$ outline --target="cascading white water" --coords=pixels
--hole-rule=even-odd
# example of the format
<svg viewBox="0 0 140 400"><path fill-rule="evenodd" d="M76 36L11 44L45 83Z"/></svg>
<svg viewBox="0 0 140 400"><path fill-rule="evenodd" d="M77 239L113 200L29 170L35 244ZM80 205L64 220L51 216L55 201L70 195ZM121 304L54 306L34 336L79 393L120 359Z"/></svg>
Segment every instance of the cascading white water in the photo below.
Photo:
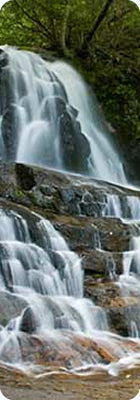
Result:
<svg viewBox="0 0 140 400"><path fill-rule="evenodd" d="M127 295L135 293L138 296L140 292L140 228L139 224L140 216L140 199L135 196L121 196L117 195L107 194L106 197L106 206L103 211L103 215L107 217L115 217L121 219L124 223L128 224L130 223L134 228L137 232L137 236L132 237L130 244L130 250L123 253L123 273L119 279L119 284L123 291L123 294Z"/></svg>
<svg viewBox="0 0 140 400"><path fill-rule="evenodd" d="M107 217L114 217L119 218L123 220L133 220L138 221L140 218L140 200L138 197L134 196L125 196L117 194L107 194L106 197L106 203L104 208L102 214Z"/></svg>
<svg viewBox="0 0 140 400"><path fill-rule="evenodd" d="M117 194L106 194L105 206L102 211L102 215L103 217L120 219L122 223L126 224L131 229L131 233L129 246L130 246L129 250L123 252L122 257L122 265L123 267L122 272L117 279L116 274L112 274L113 281L115 277L117 286L119 286L121 290L121 294L127 306L127 299L133 298L132 305L130 300L130 306L126 307L125 318L127 322L127 325L130 336L136 338L140 337L140 322L139 318L140 308L139 302L140 294L140 227L139 223L140 219L140 201L139 197L131 194L125 196L121 188ZM116 268L114 268L115 273L116 272Z"/></svg>
<svg viewBox="0 0 140 400"><path fill-rule="evenodd" d="M1 208L0 213L0 225L2 228L0 231L0 252L1 256L0 265L0 292L13 292L12 296L19 296L27 301L32 310L36 322L35 331L37 335L41 335L45 338L52 336L53 339L55 329L55 340L59 342L59 335L63 340L63 329L65 341L65 331L82 333L86 336L96 335L96 332L101 330L108 331L108 325L104 311L100 307L96 307L91 301L83 297L83 272L81 266L81 262L78 256L70 250L62 237L53 227L49 221L42 219L36 223L36 228L43 246L42 248L31 241L30 234L27 223L21 216L16 213L8 211L4 212ZM8 362L22 365L23 363L17 336L21 326L24 313L24 312L13 320L9 321L8 325L1 330L0 335L0 359L4 361L8 358ZM8 348L10 356L6 356Z"/></svg>
<svg viewBox="0 0 140 400"><path fill-rule="evenodd" d="M37 244L33 243L30 234L30 228L26 220L17 213L9 211L4 211L0 209L0 226L4 225L0 232L0 296L5 293L10 295L12 304L14 298L18 300L22 299L26 302L24 307L17 317L12 319L10 317L6 326L1 326L0 337L0 360L5 363L16 365L21 368L28 368L32 362L24 362L23 357L23 349L21 345L22 337L18 335L26 328L25 332L30 333L34 333L36 340L45 340L56 349L62 346L65 350L70 347L77 334L85 340L96 341L101 346L110 346L120 360L116 363L102 364L99 355L94 351L90 356L77 363L77 371L85 371L87 367L98 368L108 370L111 374L115 374L128 363L135 364L139 359L139 353L133 354L131 350L125 348L125 340L123 337L123 346L121 342L122 338L109 332L109 329L105 312L99 307L94 305L92 301L83 297L83 273L79 257L69 249L62 236L57 232L49 221L40 218L35 222L37 234L41 247ZM26 350L26 338L23 333L23 342ZM29 326L24 316L29 314ZM6 232L9 233L6 239ZM133 330L137 330L133 325Z"/></svg>
<svg viewBox="0 0 140 400"><path fill-rule="evenodd" d="M120 279L121 285L124 287L129 289L133 291L138 291L138 288L140 288L140 284L139 280L140 274L140 228L139 224L140 218L140 199L135 196L123 196L116 194L106 194L106 204L103 210L103 216L110 217L115 217L121 219L124 223L132 225L137 232L137 236L132 237L130 243L130 250L123 253L123 274ZM133 268L131 267L133 263Z"/></svg>
<svg viewBox="0 0 140 400"><path fill-rule="evenodd" d="M136 237L131 238L130 251L125 252L123 256L123 274L121 275L119 280L120 286L123 290L125 294L134 294L138 296L139 296L140 290L140 236Z"/></svg>
<svg viewBox="0 0 140 400"><path fill-rule="evenodd" d="M0 336L0 360L9 364L16 365L21 368L29 368L29 360L26 364L23 359L20 332L24 331L25 315L29 313L30 324L27 329L27 333L34 333L36 340L41 338L51 344L56 349L62 346L65 350L71 346L71 342L76 339L74 335L79 334L81 338L89 339L98 342L100 346L110 346L111 350L114 349L115 353L120 361L106 365L102 364L99 356L94 351L89 360L85 359L77 364L77 371L85 371L88 367L108 370L112 374L116 374L128 364L134 364L138 362L140 357L139 353L133 354L131 349L126 351L124 337L122 345L120 336L110 333L105 312L101 308L94 305L93 302L83 297L83 272L81 266L81 261L77 255L70 250L63 238L54 228L50 222L37 216L36 227L37 235L40 245L36 243L32 242L30 231L27 221L17 213L9 211L4 211L0 209L0 226L4 228L0 230L0 293L11 293L12 297L23 299L27 304L23 310L16 318L9 320L5 327L1 327ZM137 328L133 323L133 335L135 335ZM23 335L23 342L26 347L26 340ZM8 234L6 238L6 231Z"/></svg>
<svg viewBox="0 0 140 400"><path fill-rule="evenodd" d="M109 138L106 126L99 112L99 107L95 98L90 96L88 89L80 75L70 66L63 62L45 62L39 55L24 51L19 51L4 45L1 49L5 52L8 57L8 64L2 69L8 71L10 82L11 98L8 107L12 107L12 114L14 111L15 119L14 135L17 137L10 140L15 142L14 156L18 162L37 164L62 169L71 169L76 172L85 172L90 174L99 179L117 182L125 183L126 181L121 162L118 155ZM2 128L7 122L7 118L11 118L11 114L7 117L2 114L0 117L1 142L5 134L4 144L6 147L7 133L2 133ZM76 158L80 161L74 160L75 152L80 146L81 151L81 155L77 152ZM66 154L66 147L69 142L68 154ZM88 142L90 146L90 153L88 154ZM84 158L88 157L87 166ZM73 130L73 140L70 136ZM11 141L8 145L10 149ZM83 139L83 133L86 139Z"/></svg>
<svg viewBox="0 0 140 400"><path fill-rule="evenodd" d="M95 178L125 184L126 180L122 164L116 149L111 142L109 138L109 133L106 125L98 105L95 95L91 95L88 88L83 80L79 74L71 67L67 64L57 61L51 65L51 70L57 75L59 79L63 76L63 83L65 87L67 94L69 102L79 111L78 118L82 126L82 130L90 142L91 154L89 162L89 168L92 174Z"/></svg>

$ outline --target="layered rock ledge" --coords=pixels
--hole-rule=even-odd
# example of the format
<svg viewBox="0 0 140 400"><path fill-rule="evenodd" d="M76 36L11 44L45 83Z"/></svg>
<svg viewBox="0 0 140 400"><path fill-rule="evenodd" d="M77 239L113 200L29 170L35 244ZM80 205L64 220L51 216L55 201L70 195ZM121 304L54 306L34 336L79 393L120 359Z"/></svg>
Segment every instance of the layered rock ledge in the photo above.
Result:
<svg viewBox="0 0 140 400"><path fill-rule="evenodd" d="M106 309L109 325L112 331L126 336L130 334L131 328L131 322L129 318L129 314L133 313L133 322L137 323L139 330L140 322L137 317L139 312L139 296L134 294L122 296L122 292L118 283L119 277L123 272L123 256L124 252L129 251L131 238L139 236L140 230L139 228L140 222L134 223L130 218L130 211L129 200L126 208L124 206L126 198L131 200L135 198L140 202L140 193L139 191L95 180L89 177L83 176L66 175L62 173L18 164L8 164L0 163L0 205L6 209L13 209L23 216L28 222L31 236L35 243L40 245L40 240L38 235L35 231L35 221L39 218L38 214L43 216L51 221L54 226L63 236L71 249L79 254L82 260L82 265L85 272L85 278L84 282L85 292L85 296L92 299L95 304ZM109 216L109 211L108 206L110 198L114 198L113 196L118 199L122 207L122 211L127 219L124 221L123 217ZM12 315L14 319L15 312L13 307ZM59 265L59 261L57 257L57 265Z"/></svg>

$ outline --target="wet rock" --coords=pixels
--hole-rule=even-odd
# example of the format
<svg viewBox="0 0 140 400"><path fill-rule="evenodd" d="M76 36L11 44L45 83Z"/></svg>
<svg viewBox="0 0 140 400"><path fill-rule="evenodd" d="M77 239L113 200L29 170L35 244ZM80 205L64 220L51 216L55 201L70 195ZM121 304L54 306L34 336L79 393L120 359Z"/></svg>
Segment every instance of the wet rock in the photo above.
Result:
<svg viewBox="0 0 140 400"><path fill-rule="evenodd" d="M102 215L102 211L104 207L105 206L101 203L98 203L93 201L90 199L89 201L85 202L86 201L81 201L80 206L80 213L83 215L91 216L96 217Z"/></svg>
<svg viewBox="0 0 140 400"><path fill-rule="evenodd" d="M125 303L125 300L119 298L119 299L114 302L114 307L110 307L107 311L108 319L110 327L111 330L123 336L129 337L133 336L131 335L137 336L137 334L140 330L140 306L135 298L129 300L128 305L127 304L127 300Z"/></svg>
<svg viewBox="0 0 140 400"><path fill-rule="evenodd" d="M58 172L43 170L39 168L32 167L34 177L35 185L24 193L24 191L19 184L15 166L14 164L5 165L0 162L0 194L7 198L24 205L31 206L39 206L43 207L43 212L49 212L56 213L59 215L70 215L74 216L81 215L82 217L87 216L95 218L101 217L106 207L106 194L113 193L120 196L120 190L123 191L123 197L128 196L134 196L140 197L140 193L129 189L123 189L106 183L100 182L100 185L93 179L81 176L79 181L77 176L71 176ZM120 229L124 226L118 218L118 226L120 222ZM113 224L111 220L108 223L112 229ZM103 223L103 220L100 220L99 225ZM90 223L88 219L86 223ZM32 185L32 178L31 180L31 187ZM18 195L20 191L20 197Z"/></svg>
<svg viewBox="0 0 140 400"><path fill-rule="evenodd" d="M68 113L69 113L72 117L77 118L78 114L79 113L77 109L75 109L72 105L68 104L67 103L67 107L66 105Z"/></svg>
<svg viewBox="0 0 140 400"><path fill-rule="evenodd" d="M74 225L66 225L62 223L54 223L55 228L60 232L65 239L69 246L72 251L82 252L84 250L94 249L96 245L95 244L95 240L96 240L95 236L95 232L93 228L92 227L87 225L87 226L82 227Z"/></svg>
<svg viewBox="0 0 140 400"><path fill-rule="evenodd" d="M7 77L8 79L8 75L7 72L5 68L8 64L8 57L6 53L1 49L0 50L0 94L1 92L0 101L0 113L1 115L4 111L7 105L7 98L6 100L7 94L9 99L8 86L6 80Z"/></svg>
<svg viewBox="0 0 140 400"><path fill-rule="evenodd" d="M105 199L105 195L101 193L97 193L96 189L91 191L86 187L69 185L68 187L60 187L59 190L61 202L60 205L61 212L71 215L75 215L90 216L97 217L102 216L104 209L106 205Z"/></svg>
<svg viewBox="0 0 140 400"><path fill-rule="evenodd" d="M117 359L116 355L112 354L110 350L108 345L104 343L99 343L93 340L76 335L72 335L72 332L66 333L64 330L64 335L54 338L44 338L31 335L23 334L18 334L17 338L22 357L24 362L32 362L39 365L49 366L57 368L63 367L69 370L83 365L83 362L95 363L95 359L99 362L103 361L103 362L107 363L111 361L115 361ZM11 362L10 361L13 356L13 344L11 340L7 341L7 348L5 345L2 351L1 357L3 361Z"/></svg>
<svg viewBox="0 0 140 400"><path fill-rule="evenodd" d="M106 312L109 327L111 331L123 336L129 337L136 336L140 329L140 307L138 298L134 296L128 296L122 297L122 292L120 288L113 282L105 282L104 279L101 283L99 278L98 280L88 275L85 280L85 296L90 298L96 305L102 307Z"/></svg>
<svg viewBox="0 0 140 400"><path fill-rule="evenodd" d="M64 275L65 262L64 261L63 255L62 255L59 253L55 251L51 250L48 252L53 265L54 265L54 266L59 272L61 279L63 279Z"/></svg>
<svg viewBox="0 0 140 400"><path fill-rule="evenodd" d="M21 311L27 306L27 304L26 300L21 297L16 295L17 294L12 294L5 292L1 291L0 294L0 324L4 326L6 326L12 318L14 318L20 315Z"/></svg>
<svg viewBox="0 0 140 400"><path fill-rule="evenodd" d="M49 185L45 184L43 184L40 186L40 190L43 195L48 197L51 198L52 198L53 194L55 193L55 189Z"/></svg>
<svg viewBox="0 0 140 400"><path fill-rule="evenodd" d="M31 167L30 167L19 163L15 165L15 170L16 174L17 184L24 190L30 190L35 186L35 182L33 170Z"/></svg>
<svg viewBox="0 0 140 400"><path fill-rule="evenodd" d="M13 278L12 276L10 263L8 259L5 259L6 260L2 260L2 263L0 259L0 272L6 288L10 291L14 290L12 289L13 285ZM2 252L1 250L1 254L2 256ZM1 245L0 247L2 247Z"/></svg>
<svg viewBox="0 0 140 400"><path fill-rule="evenodd" d="M63 162L63 166L64 165L66 169L73 171L80 172L87 172L88 170L88 159L90 152L90 147L88 141L81 131L81 127L79 122L70 117L72 116L66 112L61 116L60 121L60 140L61 154ZM80 151L79 153L79 149L80 147Z"/></svg>
<svg viewBox="0 0 140 400"><path fill-rule="evenodd" d="M8 55L3 51L5 50L0 49L0 74L1 72L1 68L6 67L8 63Z"/></svg>
<svg viewBox="0 0 140 400"><path fill-rule="evenodd" d="M1 92L0 100L0 113L3 114L7 111L6 110L10 108L10 107L14 102L14 96L12 88L12 83L13 78L9 68L8 65L8 58L7 54L3 51L1 49L0 60L0 94Z"/></svg>
<svg viewBox="0 0 140 400"><path fill-rule="evenodd" d="M76 167L76 172L84 171L88 170L87 160L90 152L90 147L88 141L84 135L82 134L80 125L76 118L78 114L78 111L66 102L62 97L58 96L51 96L47 98L44 104L42 112L42 117L48 121L50 125L51 133L50 141L55 139L58 140L59 145L61 152L62 163L66 169L75 170ZM51 154L51 145L49 149L46 148L46 155L47 165L53 165L53 154ZM80 156L78 151L76 157L74 153L78 150L80 145Z"/></svg>
<svg viewBox="0 0 140 400"><path fill-rule="evenodd" d="M27 333L31 334L35 332L36 330L37 325L35 316L33 311L30 306L28 307L24 310L21 319L22 317L19 329L24 332Z"/></svg>
<svg viewBox="0 0 140 400"><path fill-rule="evenodd" d="M113 307L115 305L119 307L120 307L121 304L122 306L126 305L125 300L122 299L122 294L120 289L116 284L116 282L108 281L104 279L95 279L94 276L89 276L89 275L85 277L84 287L85 289L85 296L90 298L96 305L105 309Z"/></svg>
<svg viewBox="0 0 140 400"><path fill-rule="evenodd" d="M65 368L68 370L81 367L88 363L93 365L97 363L101 363L108 364L119 360L120 356L130 354L130 352L140 352L140 346L132 340L126 340L119 337L113 336L113 345L107 336L91 339L63 330L63 336L59 335L54 338L49 336L45 338L21 333L17 335L17 340L21 355L24 362L30 362L35 364L53 368ZM14 355L14 349L10 336L3 348L1 354L1 359L6 362L10 362Z"/></svg>
<svg viewBox="0 0 140 400"><path fill-rule="evenodd" d="M58 77L55 73L51 71L51 74L50 71L48 71L50 75L51 79L53 82L54 88L54 92L57 96L62 98L66 104L67 102L68 104L68 98L67 93L65 87L61 81L60 81Z"/></svg>
<svg viewBox="0 0 140 400"><path fill-rule="evenodd" d="M42 113L42 117L47 119L51 121L51 119L54 123L56 122L58 117L60 117L64 113L66 109L66 105L64 100L61 97L57 96L52 96L48 97L44 105ZM53 120L54 118L54 122Z"/></svg>
<svg viewBox="0 0 140 400"><path fill-rule="evenodd" d="M100 274L98 274L98 279L88 275L86 276L84 285L85 289L85 296L90 298L97 306L102 307L105 311L107 316L109 327L111 331L123 336L132 337L137 335L140 329L140 311L139 298L134 295L122 295L122 292L118 285L116 279L116 282L109 282L104 279L99 278Z"/></svg>
<svg viewBox="0 0 140 400"><path fill-rule="evenodd" d="M96 278L103 278L107 277L111 279L116 279L116 277L122 273L122 253L105 252L100 250L91 250L89 251L83 251L81 255L82 259L82 265L84 269L86 275L90 275L95 277Z"/></svg>
<svg viewBox="0 0 140 400"><path fill-rule="evenodd" d="M97 250L93 250L89 251L83 251L82 255L81 253L82 259L82 265L86 274L96 275L97 273L98 277L103 276L104 276L109 273L108 272L106 267L106 263L107 261L105 255Z"/></svg>
<svg viewBox="0 0 140 400"><path fill-rule="evenodd" d="M80 210L79 203L81 201L82 197L82 192L80 189L74 190L74 188L63 188L63 187L59 189L60 199L60 201L62 205L64 211L62 212L66 213L65 212L70 215L78 215L80 214Z"/></svg>
<svg viewBox="0 0 140 400"><path fill-rule="evenodd" d="M36 206L43 207L44 205L44 198L42 193L39 188L38 189L35 185L32 189L32 191L30 193L30 198L33 205Z"/></svg>
<svg viewBox="0 0 140 400"><path fill-rule="evenodd" d="M65 218L66 219L61 219L57 218L58 222L52 221L56 229L62 234L72 250L78 252L82 253L82 251L86 250L100 249L107 252L121 252L129 250L130 242L131 238L138 235L138 231L133 230L133 226L126 224L115 218L108 219L100 218L96 219L92 218Z"/></svg>
<svg viewBox="0 0 140 400"><path fill-rule="evenodd" d="M13 104L9 104L5 111L3 115L2 124L2 128L1 126L2 132L2 136L5 148L5 158L7 162L14 161L16 157L16 153L18 142L18 133L17 129L18 125L18 114L16 106Z"/></svg>

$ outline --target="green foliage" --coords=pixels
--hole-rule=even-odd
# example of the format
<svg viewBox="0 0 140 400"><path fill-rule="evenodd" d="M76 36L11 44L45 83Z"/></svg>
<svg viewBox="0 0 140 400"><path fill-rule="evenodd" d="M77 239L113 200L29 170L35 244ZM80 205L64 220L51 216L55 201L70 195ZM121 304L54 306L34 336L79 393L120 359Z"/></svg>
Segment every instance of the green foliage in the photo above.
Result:
<svg viewBox="0 0 140 400"><path fill-rule="evenodd" d="M57 49L58 52L63 50L62 41L62 36L64 32L66 45L71 52L75 54L80 49L90 33L106 0L38 0L12 0L12 2L7 3L4 5L0 14L0 24L1 28L0 35L0 40L2 44L6 39L8 44L12 43L20 46L23 45L31 45L38 47Z"/></svg>
<svg viewBox="0 0 140 400"><path fill-rule="evenodd" d="M71 60L84 74L89 83L94 87L108 120L112 123L117 130L120 143L126 142L132 138L140 138L140 125L139 121L140 109L140 98L139 94L140 80L140 12L134 3L127 0L35 0L13 0L4 5L0 14L0 41L2 45L5 43L23 48L39 51L43 49L52 51L59 56L70 58ZM106 4L108 4L108 9L104 12ZM98 25L94 33L96 24ZM101 22L97 24L98 19Z"/></svg>
<svg viewBox="0 0 140 400"><path fill-rule="evenodd" d="M89 82L93 85L107 117L116 129L120 143L125 143L129 141L133 138L140 138L140 124L139 120L140 110L140 98L139 94L140 80L140 13L137 7L129 1L116 0L110 10L107 17L102 24L90 46L89 53L84 63L84 66L87 72L86 76Z"/></svg>

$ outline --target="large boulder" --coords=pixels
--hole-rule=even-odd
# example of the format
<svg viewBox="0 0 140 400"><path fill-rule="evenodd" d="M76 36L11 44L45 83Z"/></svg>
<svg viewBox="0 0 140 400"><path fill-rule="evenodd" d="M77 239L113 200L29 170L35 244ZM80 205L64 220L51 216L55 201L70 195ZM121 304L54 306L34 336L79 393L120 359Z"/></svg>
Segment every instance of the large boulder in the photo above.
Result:
<svg viewBox="0 0 140 400"><path fill-rule="evenodd" d="M17 183L21 189L26 190L31 190L35 185L34 175L33 170L31 167L18 163L15 165L15 169L16 175Z"/></svg>
<svg viewBox="0 0 140 400"><path fill-rule="evenodd" d="M18 112L16 107L14 104L10 104L5 111L3 115L2 124L2 136L5 149L5 157L6 161L11 162L9 161L14 161L16 157L16 152L18 144Z"/></svg>
<svg viewBox="0 0 140 400"><path fill-rule="evenodd" d="M59 127L60 127L59 133L60 137L60 141L61 155L64 167L69 170L75 172L84 173L88 171L88 158L90 154L90 146L88 141L86 137L82 132L80 123L67 112L67 111L65 112L64 112L60 119L60 123Z"/></svg>
<svg viewBox="0 0 140 400"><path fill-rule="evenodd" d="M4 50L2 49L0 49L0 114L3 114L7 108L8 107L9 107L13 100L12 83L12 78L10 75L10 71L8 67L8 56Z"/></svg>
<svg viewBox="0 0 140 400"><path fill-rule="evenodd" d="M20 314L22 311L27 305L28 304L25 299L22 298L22 297L15 294L11 294L7 292L1 291L0 294L0 325L4 326L8 325L10 320L15 318L20 315Z"/></svg>
<svg viewBox="0 0 140 400"><path fill-rule="evenodd" d="M107 309L107 314L110 327L111 331L113 331L119 334L120 335L128 337L132 337L132 336L136 337L140 329L140 306L137 299L136 298L128 299L128 301L122 298L119 298L114 301L114 305L112 308L112 306Z"/></svg>
<svg viewBox="0 0 140 400"><path fill-rule="evenodd" d="M51 133L48 145L52 139L52 146L54 145L54 141L58 140L62 165L68 170L78 172L88 172L88 159L90 152L90 147L87 139L81 130L81 126L77 119L78 112L75 108L68 104L66 100L60 96L56 95L57 96L49 96L46 100L43 105L42 112L42 118L49 121ZM46 154L46 161L48 165L49 157L51 161L50 155ZM54 155L53 153L51 162L54 162Z"/></svg>
<svg viewBox="0 0 140 400"><path fill-rule="evenodd" d="M29 305L28 308L27 306L23 312L20 325L19 328L19 330L30 334L34 333L36 330L36 319L33 311L31 307Z"/></svg>
<svg viewBox="0 0 140 400"><path fill-rule="evenodd" d="M8 63L8 58L6 53L1 49L0 50L0 114L3 114L3 112L6 106L8 91L7 69L4 67L7 67Z"/></svg>

